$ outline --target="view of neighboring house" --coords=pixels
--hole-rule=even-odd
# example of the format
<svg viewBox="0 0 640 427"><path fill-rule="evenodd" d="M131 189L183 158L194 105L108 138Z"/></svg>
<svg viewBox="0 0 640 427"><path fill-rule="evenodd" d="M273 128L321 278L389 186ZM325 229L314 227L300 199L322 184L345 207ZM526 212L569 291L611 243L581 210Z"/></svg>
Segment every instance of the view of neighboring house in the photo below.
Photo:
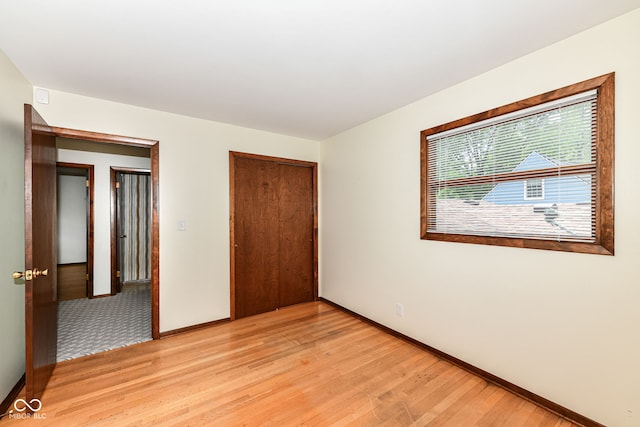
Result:
<svg viewBox="0 0 640 427"><path fill-rule="evenodd" d="M575 204L582 203L589 203L591 198L591 179L589 175L569 176L498 183L482 200L500 205L513 205L524 204L545 205L569 203ZM533 151L513 170L514 172L556 167L562 165L537 152Z"/></svg>
<svg viewBox="0 0 640 427"><path fill-rule="evenodd" d="M561 236L588 240L592 238L591 215L591 177L587 175L532 179L497 183L481 200L443 199L436 200L439 220L434 231L448 232L452 230L462 230L473 235L496 235L511 237L530 236L535 229L534 235L540 237ZM533 151L513 169L514 172L556 167L560 164L537 152Z"/></svg>

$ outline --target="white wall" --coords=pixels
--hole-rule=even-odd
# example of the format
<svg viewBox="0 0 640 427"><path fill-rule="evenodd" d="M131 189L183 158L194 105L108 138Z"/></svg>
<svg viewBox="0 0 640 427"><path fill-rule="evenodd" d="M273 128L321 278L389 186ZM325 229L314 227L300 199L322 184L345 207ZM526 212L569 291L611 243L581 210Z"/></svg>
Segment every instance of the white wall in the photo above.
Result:
<svg viewBox="0 0 640 427"><path fill-rule="evenodd" d="M118 167L141 168L150 169L150 158L65 149L58 149L57 161L69 163L90 164L94 165L94 270L93 279L94 295L103 295L111 293L111 284L110 221L110 170L111 166ZM37 110L41 110L40 105L34 105ZM54 122L49 122L52 126Z"/></svg>
<svg viewBox="0 0 640 427"><path fill-rule="evenodd" d="M640 93L640 9L486 73L327 140L321 147L321 295L328 299L602 423L618 426L640 426L640 243L640 169L637 164L640 157L640 109L637 98ZM614 257L419 240L420 222L420 181L419 134L421 130L610 72L616 71L615 225L616 253ZM395 302L404 304L404 317L395 316Z"/></svg>
<svg viewBox="0 0 640 427"><path fill-rule="evenodd" d="M62 175L57 175L57 239L58 243L57 260L58 264L65 264L87 262L87 203L86 178L82 176Z"/></svg>
<svg viewBox="0 0 640 427"><path fill-rule="evenodd" d="M0 49L0 205L2 209L0 227L0 402L4 400L25 371L24 338L24 283L19 281L14 282L11 277L12 271L24 271L24 167L23 104L31 101L32 89L30 85Z"/></svg>
<svg viewBox="0 0 640 427"><path fill-rule="evenodd" d="M230 317L229 203L229 150L316 161L319 155L319 143L312 141L182 116L55 91L51 91L49 105L33 104L50 125L78 129L159 140L160 166L160 197L160 332ZM177 231L177 220L186 220L186 231ZM96 223L99 209L96 199ZM96 235L103 228L96 226Z"/></svg>

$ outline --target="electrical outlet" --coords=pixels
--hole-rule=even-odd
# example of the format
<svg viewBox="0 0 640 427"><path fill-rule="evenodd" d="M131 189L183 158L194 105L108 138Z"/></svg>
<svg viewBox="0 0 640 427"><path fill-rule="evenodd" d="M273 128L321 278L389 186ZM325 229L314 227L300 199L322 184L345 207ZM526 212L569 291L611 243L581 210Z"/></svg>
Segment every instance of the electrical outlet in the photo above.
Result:
<svg viewBox="0 0 640 427"><path fill-rule="evenodd" d="M397 303L396 304L396 315L399 317L403 317L404 313L404 309L403 304Z"/></svg>

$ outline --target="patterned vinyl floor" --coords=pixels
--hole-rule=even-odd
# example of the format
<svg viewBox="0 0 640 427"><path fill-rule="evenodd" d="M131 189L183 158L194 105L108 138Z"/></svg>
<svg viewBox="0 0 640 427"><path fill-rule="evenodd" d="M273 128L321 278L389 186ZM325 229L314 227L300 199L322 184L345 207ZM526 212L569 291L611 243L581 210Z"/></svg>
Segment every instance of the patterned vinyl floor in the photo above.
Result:
<svg viewBox="0 0 640 427"><path fill-rule="evenodd" d="M151 323L150 284L125 284L122 292L114 296L102 298L62 301L58 303L58 344L57 360L62 361L146 341L151 340Z"/></svg>

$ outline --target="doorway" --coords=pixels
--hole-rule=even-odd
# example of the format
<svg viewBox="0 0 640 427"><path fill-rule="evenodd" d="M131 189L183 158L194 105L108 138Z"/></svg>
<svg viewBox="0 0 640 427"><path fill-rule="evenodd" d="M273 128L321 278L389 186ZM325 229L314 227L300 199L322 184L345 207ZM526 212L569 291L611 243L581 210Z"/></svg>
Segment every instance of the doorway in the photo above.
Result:
<svg viewBox="0 0 640 427"><path fill-rule="evenodd" d="M231 318L235 319L278 309L289 305L316 300L318 279L317 206L317 163L242 153L230 152L230 163L231 295Z"/></svg>
<svg viewBox="0 0 640 427"><path fill-rule="evenodd" d="M160 339L159 326L159 211L158 199L159 191L159 141L76 130L51 126L30 105L25 103L24 107L25 189L25 272L13 272L14 281L24 278L25 288L25 380L26 399L30 401L41 396L56 365L57 346L58 306L56 285L57 279L56 248L55 236L56 232L55 216L56 208L56 138L62 138L147 148L150 152L152 191L151 308L152 339Z"/></svg>
<svg viewBox="0 0 640 427"><path fill-rule="evenodd" d="M151 282L151 182L149 170L128 168L110 167L111 202L113 215L111 219L111 295L121 292L124 284L145 286Z"/></svg>
<svg viewBox="0 0 640 427"><path fill-rule="evenodd" d="M58 205L59 223L71 222L76 231L88 221L91 225L89 248L95 246L95 275L91 275L93 287L89 293L71 298L63 298L64 294L59 291L58 318L58 345L57 360L61 361L150 340L151 336L151 250L151 186L150 153L148 148L131 147L80 140L57 138L56 145L58 161L81 161L92 167L95 184L95 203L88 203L95 212L95 218L91 221L78 217L78 206L87 203L85 181L77 169L59 168L61 172L74 176L63 176L58 179L58 200L77 207L75 212ZM130 235L137 235L137 229L142 229L144 237L133 246L144 245L144 283L134 288L130 287L121 293L112 290L110 247L112 238L109 229L115 218L110 199L113 169L130 170L145 178L141 181L142 201L130 196L130 191L126 192L127 206L134 202L143 207L140 217L135 219L137 212L127 217L121 215L121 223ZM69 262L59 266L58 277L62 278L78 270L71 278L79 281L89 277L79 272L84 266L84 253L79 246L81 236L76 236L75 259L70 259L64 254ZM59 228L60 248L68 250L73 242L69 230ZM126 189L137 189L139 185L129 185L129 175L119 177ZM59 290L66 290L63 281L58 280ZM76 201L71 197L65 185L73 190ZM130 227L132 218L135 222L134 227Z"/></svg>
<svg viewBox="0 0 640 427"><path fill-rule="evenodd" d="M158 199L159 193L159 142L154 140L107 134L64 128L52 127L52 131L57 138L61 138L71 141L94 142L109 145L113 147L124 146L131 148L140 148L148 150L150 161L149 173L151 190L151 200L150 204L151 216L150 232L151 236L150 256L151 260L150 288L151 310L151 333L153 339L160 339L159 322L159 205Z"/></svg>
<svg viewBox="0 0 640 427"><path fill-rule="evenodd" d="M93 235L94 215L93 211L94 201L94 167L90 164L82 164L57 162L56 174L57 186L57 287L58 301L62 301L93 297Z"/></svg>
<svg viewBox="0 0 640 427"><path fill-rule="evenodd" d="M74 162L82 162L93 170L92 188L95 188L95 200L88 203L87 191L89 183L82 175L83 170L58 167L59 173L67 174L58 177L58 291L58 362L115 348L151 340L150 258L151 213L150 156L149 149L86 141L56 138L56 147L59 164L70 165ZM113 222L110 195L112 169L140 171L145 177L143 188L144 194L142 203L127 195L131 201L144 207L145 215L135 221L135 229L129 234L134 235L140 231L144 235L141 252L145 254L146 281L142 285L121 294L112 290L110 240L109 226ZM87 246L93 249L94 243L96 256L93 262L86 263L83 240L90 237L92 241ZM91 276L92 290L81 295L78 288ZM80 216L83 206L86 211L90 207L96 211L92 221ZM86 275L83 270L90 266L94 268L95 275ZM65 297L66 293L75 290L73 297ZM120 221L125 225L129 226L130 221ZM89 233L88 224L92 227Z"/></svg>

